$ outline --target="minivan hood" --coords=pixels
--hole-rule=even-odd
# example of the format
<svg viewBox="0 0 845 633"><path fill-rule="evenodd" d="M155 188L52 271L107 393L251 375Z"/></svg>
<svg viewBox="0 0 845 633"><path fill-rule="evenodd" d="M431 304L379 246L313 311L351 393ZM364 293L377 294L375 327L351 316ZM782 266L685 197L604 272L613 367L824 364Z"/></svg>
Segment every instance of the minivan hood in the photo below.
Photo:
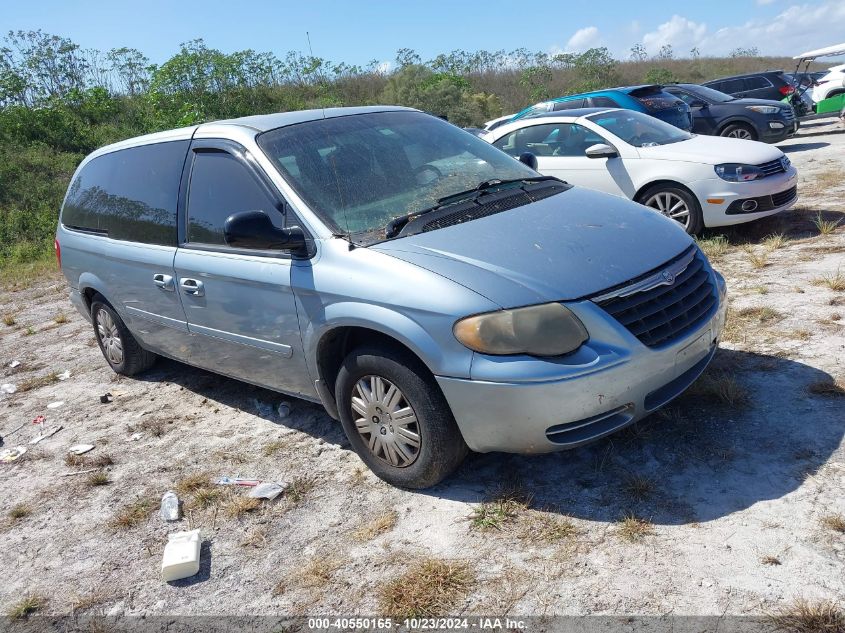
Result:
<svg viewBox="0 0 845 633"><path fill-rule="evenodd" d="M725 163L739 163L756 165L778 159L783 156L783 152L775 147L761 142L716 136L697 135L690 139L674 143L651 147L643 147L637 148L641 158L651 159L681 161L715 165Z"/></svg>
<svg viewBox="0 0 845 633"><path fill-rule="evenodd" d="M650 209L622 198L577 187L556 195L515 209L452 226L376 244L372 248L439 274L475 291L504 308L554 301L575 299L594 294L646 273L681 253L693 242L679 224Z"/></svg>

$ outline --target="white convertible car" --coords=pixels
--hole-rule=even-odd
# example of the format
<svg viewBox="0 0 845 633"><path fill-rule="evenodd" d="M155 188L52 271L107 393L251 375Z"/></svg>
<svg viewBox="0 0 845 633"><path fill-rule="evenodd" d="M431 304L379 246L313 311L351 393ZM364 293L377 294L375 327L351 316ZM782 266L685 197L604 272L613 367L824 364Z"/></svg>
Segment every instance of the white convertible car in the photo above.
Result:
<svg viewBox="0 0 845 633"><path fill-rule="evenodd" d="M754 141L690 134L650 116L632 110L591 108L536 116L503 125L483 135L484 139L516 158L528 153L536 155L539 173L557 177L573 184L626 197L653 208L683 224L688 233L697 234L704 228L737 224L775 214L792 206L797 199L797 172L783 152L770 145Z"/></svg>

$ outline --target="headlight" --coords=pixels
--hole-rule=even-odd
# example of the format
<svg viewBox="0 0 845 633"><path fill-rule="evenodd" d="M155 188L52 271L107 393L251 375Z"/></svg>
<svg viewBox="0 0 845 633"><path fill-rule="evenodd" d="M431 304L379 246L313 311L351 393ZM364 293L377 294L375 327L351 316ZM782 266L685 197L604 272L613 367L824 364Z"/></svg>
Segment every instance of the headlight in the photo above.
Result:
<svg viewBox="0 0 845 633"><path fill-rule="evenodd" d="M758 166L750 165L731 163L715 165L715 171L718 176L726 181L737 182L750 181L763 176L763 172Z"/></svg>
<svg viewBox="0 0 845 633"><path fill-rule="evenodd" d="M557 356L569 353L577 349L588 339L588 334L583 324L571 311L558 302L494 312L464 318L454 323L453 332L457 339L468 348L484 354L503 355L525 354L539 356Z"/></svg>
<svg viewBox="0 0 845 633"><path fill-rule="evenodd" d="M775 114L779 112L782 108L775 106L765 106L755 105L753 106L746 106L746 110L747 109L763 114Z"/></svg>

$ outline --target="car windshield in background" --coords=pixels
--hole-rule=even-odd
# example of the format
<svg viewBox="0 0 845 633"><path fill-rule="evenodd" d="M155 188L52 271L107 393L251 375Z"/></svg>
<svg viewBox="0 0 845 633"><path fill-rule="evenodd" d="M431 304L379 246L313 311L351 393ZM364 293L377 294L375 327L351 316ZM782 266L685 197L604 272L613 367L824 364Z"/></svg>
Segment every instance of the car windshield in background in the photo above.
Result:
<svg viewBox="0 0 845 633"><path fill-rule="evenodd" d="M717 103L724 103L736 100L736 98L732 96L714 89L704 86L696 86L693 88L687 88L687 90L695 95Z"/></svg>
<svg viewBox="0 0 845 633"><path fill-rule="evenodd" d="M690 139L692 135L682 130L648 115L628 110L619 110L611 112L593 115L587 118L634 147L645 147L670 144Z"/></svg>
<svg viewBox="0 0 845 633"><path fill-rule="evenodd" d="M287 181L315 212L335 231L362 242L378 241L385 238L385 229L392 219L422 211L438 205L441 199L473 189L485 181L518 179L536 177L537 173L485 142L438 118L418 112L382 112L324 119L279 128L260 135L257 142Z"/></svg>

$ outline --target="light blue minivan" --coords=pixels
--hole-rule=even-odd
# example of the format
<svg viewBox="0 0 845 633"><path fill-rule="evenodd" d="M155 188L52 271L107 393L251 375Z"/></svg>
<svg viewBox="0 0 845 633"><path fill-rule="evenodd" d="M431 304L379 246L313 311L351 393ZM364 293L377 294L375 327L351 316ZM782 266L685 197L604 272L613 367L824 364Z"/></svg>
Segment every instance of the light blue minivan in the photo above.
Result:
<svg viewBox="0 0 845 633"><path fill-rule="evenodd" d="M66 194L56 235L56 249L76 307L92 324L105 359L116 372L131 375L151 367L157 354L318 403L341 422L353 448L376 474L398 487L421 488L437 484L458 466L469 450L538 453L576 447L620 429L674 399L698 377L713 356L725 317L725 284L679 224L641 205L547 178L476 137L424 112L396 107L366 107L291 112L210 123L132 139L97 150L81 163Z"/></svg>

